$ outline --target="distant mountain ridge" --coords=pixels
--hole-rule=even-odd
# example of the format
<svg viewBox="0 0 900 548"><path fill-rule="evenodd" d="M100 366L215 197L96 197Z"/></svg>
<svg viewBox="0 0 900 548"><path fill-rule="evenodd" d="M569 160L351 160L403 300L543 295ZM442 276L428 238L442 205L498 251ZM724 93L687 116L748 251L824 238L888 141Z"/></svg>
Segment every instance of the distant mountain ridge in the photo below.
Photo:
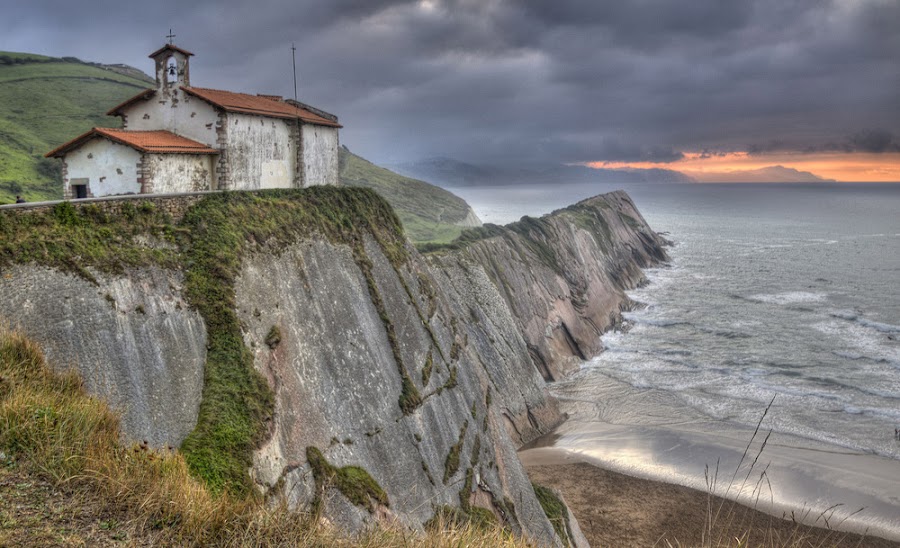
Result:
<svg viewBox="0 0 900 548"><path fill-rule="evenodd" d="M746 182L750 183L777 182L835 182L835 180L820 177L813 173L778 165L752 170L745 170L725 172L686 172L699 182Z"/></svg>
<svg viewBox="0 0 900 548"><path fill-rule="evenodd" d="M779 182L783 183L800 182L834 182L834 180L821 177L813 173L779 165L750 170L720 172L682 171L671 169L616 169L594 168L578 165L551 164L516 167L504 167L473 164L446 157L434 157L412 162L387 164L388 168L403 175L432 182L441 186L453 188L477 186L498 186L518 184L588 183L664 183L715 182L728 183L735 182L758 183Z"/></svg>
<svg viewBox="0 0 900 548"><path fill-rule="evenodd" d="M566 182L645 183L694 182L693 178L680 172L667 169L597 169L576 165L554 164L511 167L486 166L468 163L445 157L434 157L418 161L386 165L389 169L406 176L423 179L442 186L451 187L464 187L486 185L543 184Z"/></svg>

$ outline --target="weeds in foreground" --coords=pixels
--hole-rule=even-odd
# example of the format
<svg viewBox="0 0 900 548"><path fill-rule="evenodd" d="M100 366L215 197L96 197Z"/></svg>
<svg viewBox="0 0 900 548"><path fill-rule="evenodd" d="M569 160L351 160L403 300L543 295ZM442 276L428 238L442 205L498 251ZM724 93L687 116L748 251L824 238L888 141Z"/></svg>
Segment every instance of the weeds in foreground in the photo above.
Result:
<svg viewBox="0 0 900 548"><path fill-rule="evenodd" d="M72 510L94 509L96 514L88 525L94 529L110 529L116 526L129 544L208 546L390 546L528 546L499 528L484 528L436 519L426 534L415 533L398 525L382 524L353 539L324 523L316 514L290 512L283 501L265 501L253 495L241 498L225 493L214 496L203 483L192 477L182 456L176 451L155 451L142 443L127 448L120 444L119 418L102 401L87 395L77 374L56 374L48 368L39 347L17 332L0 332L0 473L14 470L18 477L33 477L45 480L71 500ZM11 519L0 524L0 544L40 545L26 525ZM80 532L69 532L69 540L77 537Z"/></svg>
<svg viewBox="0 0 900 548"><path fill-rule="evenodd" d="M815 515L810 508L797 513L784 514L781 518L791 520L794 526L784 533L782 529L773 526L778 517L770 515L770 526L760 531L749 526L750 512L760 509L760 499L768 499L770 507L774 507L774 494L768 474L769 465L762 466L760 460L772 434L772 430L767 431L760 442L762 424L775 402L774 396L764 410L745 449L733 473L723 490L719 484L719 461L711 471L708 464L705 470L707 505L701 546L706 547L744 547L753 546L797 548L852 545L865 546L863 537L854 545L847 534L835 530L845 521L863 510L862 508L835 521L835 513L842 505L836 504ZM729 496L746 498L753 503L747 506L728 498ZM810 535L810 526L827 530L825 535ZM754 455L750 450L759 443ZM729 532L739 531L737 535ZM668 546L674 546L667 541Z"/></svg>

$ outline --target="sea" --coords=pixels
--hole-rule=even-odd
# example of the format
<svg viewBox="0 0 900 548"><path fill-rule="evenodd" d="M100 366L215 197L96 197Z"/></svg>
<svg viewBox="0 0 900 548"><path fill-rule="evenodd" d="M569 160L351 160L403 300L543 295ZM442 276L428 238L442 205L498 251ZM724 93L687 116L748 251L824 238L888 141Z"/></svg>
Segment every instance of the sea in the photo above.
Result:
<svg viewBox="0 0 900 548"><path fill-rule="evenodd" d="M620 188L626 190L652 228L672 242L670 264L646 271L649 283L628 293L641 307L625 314L627 328L601 336L606 350L588 362L573 376L551 387L571 415L568 438L557 441L627 471L702 488L708 481L709 467L723 465L713 449L728 432L733 438L732 460L751 433L759 431L757 441L772 432L773 446L804 449L782 454L783 483L800 482L804 487L792 488L804 504L825 505L848 502L877 507L875 521L886 529L900 532L900 465L900 442L894 436L900 425L900 184L739 184L633 183L629 185L558 184L550 186L451 188L468 201L483 221L504 224L525 215L538 216L590 196ZM866 461L832 460L842 454L870 456ZM839 469L851 461L862 479ZM842 484L861 493L829 491ZM871 501L866 493L880 490Z"/></svg>

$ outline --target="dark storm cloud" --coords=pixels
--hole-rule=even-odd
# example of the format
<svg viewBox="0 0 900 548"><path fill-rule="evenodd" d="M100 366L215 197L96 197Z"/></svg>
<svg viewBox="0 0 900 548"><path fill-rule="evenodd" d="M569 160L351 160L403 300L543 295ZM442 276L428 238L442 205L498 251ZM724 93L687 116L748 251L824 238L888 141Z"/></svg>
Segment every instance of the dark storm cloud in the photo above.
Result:
<svg viewBox="0 0 900 548"><path fill-rule="evenodd" d="M893 152L900 151L900 145L891 132L883 129L871 129L852 135L849 141L855 150L866 152L876 153Z"/></svg>
<svg viewBox="0 0 900 548"><path fill-rule="evenodd" d="M774 152L797 151L808 153L835 152L843 152L885 153L900 152L900 139L891 132L882 128L870 128L859 131L847 136L844 140L837 142L827 142L817 145L793 146L780 140L773 140L763 143L755 143L747 146L747 152L754 155L759 155Z"/></svg>
<svg viewBox="0 0 900 548"><path fill-rule="evenodd" d="M33 51L111 63L124 62L149 71L146 54L159 46L170 27L178 34L177 43L195 52L191 75L196 84L245 91L291 94L290 42L297 43L301 99L338 113L345 126L341 141L377 161L402 161L438 155L477 161L630 161L673 162L686 151L716 154L731 150L797 150L896 151L900 122L900 3L895 0L760 0L733 2L714 0L641 0L610 2L587 0L444 0L226 1L127 3L102 0L88 8L73 2L37 1L8 6L0 23L1 49ZM885 128L859 132L846 128Z"/></svg>

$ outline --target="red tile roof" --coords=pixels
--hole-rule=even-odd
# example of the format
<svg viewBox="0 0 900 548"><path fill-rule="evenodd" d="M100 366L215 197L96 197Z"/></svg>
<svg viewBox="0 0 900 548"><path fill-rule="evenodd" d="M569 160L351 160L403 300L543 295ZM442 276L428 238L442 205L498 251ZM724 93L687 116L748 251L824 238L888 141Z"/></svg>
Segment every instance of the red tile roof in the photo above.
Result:
<svg viewBox="0 0 900 548"><path fill-rule="evenodd" d="M185 92L226 111L288 119L299 119L306 123L341 128L339 123L319 115L309 110L289 104L279 96L271 95L253 95L205 88L187 87L181 87ZM147 89L109 110L107 114L111 116L121 115L123 109L141 100L148 100L156 94L156 89Z"/></svg>
<svg viewBox="0 0 900 548"><path fill-rule="evenodd" d="M220 90L192 87L181 87L184 91L226 111L289 119L299 119L306 123L341 128L340 124L302 108L289 104L278 96L264 95L253 95Z"/></svg>
<svg viewBox="0 0 900 548"><path fill-rule="evenodd" d="M164 130L136 131L108 128L94 128L88 132L56 148L45 155L47 157L59 157L76 148L95 137L102 137L145 153L173 153L196 154L218 154L218 151L200 143Z"/></svg>
<svg viewBox="0 0 900 548"><path fill-rule="evenodd" d="M187 56L193 56L194 54L188 51L173 45L174 44L166 44L161 48L149 55L150 59L155 57L162 52L167 50L176 51L181 53Z"/></svg>

